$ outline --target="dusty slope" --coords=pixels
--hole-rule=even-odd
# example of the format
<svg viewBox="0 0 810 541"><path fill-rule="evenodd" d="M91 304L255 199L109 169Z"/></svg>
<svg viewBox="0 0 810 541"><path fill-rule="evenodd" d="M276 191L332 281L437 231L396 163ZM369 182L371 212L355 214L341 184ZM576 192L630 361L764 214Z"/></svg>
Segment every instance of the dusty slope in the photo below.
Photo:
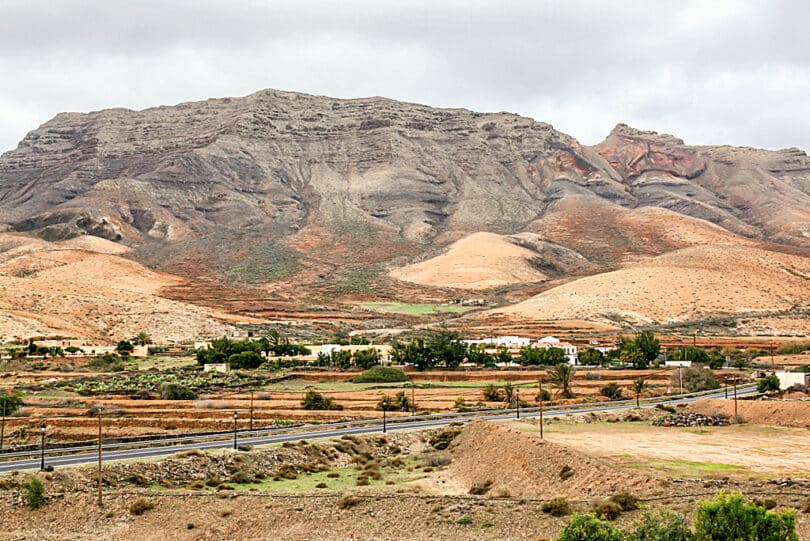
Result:
<svg viewBox="0 0 810 541"><path fill-rule="evenodd" d="M617 271L586 277L542 293L521 303L489 312L536 320L580 319L610 322L622 321L638 324L687 320L710 315L751 311L786 310L797 304L810 304L810 259L746 247L723 245L708 245L687 248L631 265Z"/></svg>
<svg viewBox="0 0 810 541"><path fill-rule="evenodd" d="M437 287L449 287L467 289L482 289L515 283L544 281L546 276L534 268L531 262L538 256L535 252L520 246L507 237L492 233L480 232L468 236L452 244L446 252L430 259L391 271L391 276L399 280Z"/></svg>
<svg viewBox="0 0 810 541"><path fill-rule="evenodd" d="M452 462L445 475L455 480L465 492L474 485L492 481L491 494L497 494L501 488L514 496L527 496L543 498L562 497L577 499L607 495L631 488L640 493L651 481L644 476L615 469L606 462L560 445L541 440L533 435L505 426L482 421L473 421L467 425L451 446ZM563 480L560 474L565 466L573 469L573 475Z"/></svg>
<svg viewBox="0 0 810 541"><path fill-rule="evenodd" d="M140 264L120 256L127 249L112 242L94 237L85 237L54 243L13 235L0 235L0 246L6 249L0 253L0 337L5 341L36 336L60 335L71 337L90 337L105 340L116 340L130 337L143 329L157 340L180 340L202 335L223 333L228 326L222 322L228 317L215 311L165 299L159 294L163 288L181 283L181 279L149 269Z"/></svg>
<svg viewBox="0 0 810 541"><path fill-rule="evenodd" d="M805 400L787 401L778 401L774 400L766 401L737 400L737 411L744 423L748 423L764 425L810 428L810 401ZM702 399L689 406L691 410L698 413L709 414L720 414L732 417L734 413L734 404L732 400Z"/></svg>

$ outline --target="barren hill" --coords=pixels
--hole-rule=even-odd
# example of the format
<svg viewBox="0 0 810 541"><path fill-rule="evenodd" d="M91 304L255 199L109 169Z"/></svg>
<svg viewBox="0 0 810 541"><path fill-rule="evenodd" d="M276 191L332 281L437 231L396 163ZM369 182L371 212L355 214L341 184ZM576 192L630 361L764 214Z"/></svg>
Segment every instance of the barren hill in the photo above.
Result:
<svg viewBox="0 0 810 541"><path fill-rule="evenodd" d="M713 315L787 310L796 305L810 305L810 259L746 247L723 245L704 245L679 250L631 265L619 270L583 278L549 290L518 304L495 310L496 313L532 320L577 319L638 325L698 319Z"/></svg>
<svg viewBox="0 0 810 541"><path fill-rule="evenodd" d="M122 248L118 256L191 281L154 292L162 298L254 313L271 313L275 302L306 309L375 298L446 298L456 288L482 288L549 279L561 281L619 268L624 264L704 243L752 246L799 255L810 254L810 158L798 149L768 151L745 148L688 146L674 137L617 126L602 144L589 147L541 122L509 113L483 114L461 109L439 109L376 97L350 100L266 90L245 97L216 99L136 111L123 109L61 114L28 134L15 149L0 156L0 225L35 244L96 236ZM10 303L8 313L26 307ZM659 312L655 317L682 317Z"/></svg>

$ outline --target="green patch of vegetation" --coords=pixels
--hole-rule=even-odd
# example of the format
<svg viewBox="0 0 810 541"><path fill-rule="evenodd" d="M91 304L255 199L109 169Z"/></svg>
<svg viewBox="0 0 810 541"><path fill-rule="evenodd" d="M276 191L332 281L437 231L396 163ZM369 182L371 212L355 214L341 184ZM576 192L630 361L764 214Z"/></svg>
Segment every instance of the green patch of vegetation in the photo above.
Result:
<svg viewBox="0 0 810 541"><path fill-rule="evenodd" d="M409 303L387 302L366 302L360 304L361 307L368 310L386 313L393 313L419 316L432 315L440 313L446 313L461 314L474 309L475 307L455 305L449 305L433 303Z"/></svg>
<svg viewBox="0 0 810 541"><path fill-rule="evenodd" d="M381 277L381 270L379 269L364 267L346 269L337 276L333 284L326 288L327 293L335 295L366 294L376 292L380 290L379 282Z"/></svg>
<svg viewBox="0 0 810 541"><path fill-rule="evenodd" d="M268 242L264 244L251 247L247 256L240 265L227 272L227 279L234 281L248 283L259 283L286 279L295 275L300 269L300 254L294 250L273 242Z"/></svg>
<svg viewBox="0 0 810 541"><path fill-rule="evenodd" d="M409 377L401 370L391 367L375 366L355 376L350 380L354 383L385 383L409 381Z"/></svg>
<svg viewBox="0 0 810 541"><path fill-rule="evenodd" d="M640 461L631 461L627 466L637 469L648 469L663 472L672 477L685 478L691 478L705 475L720 474L739 474L748 473L748 469L744 466L729 464L680 460L666 460L651 459ZM633 459L638 457L627 457Z"/></svg>

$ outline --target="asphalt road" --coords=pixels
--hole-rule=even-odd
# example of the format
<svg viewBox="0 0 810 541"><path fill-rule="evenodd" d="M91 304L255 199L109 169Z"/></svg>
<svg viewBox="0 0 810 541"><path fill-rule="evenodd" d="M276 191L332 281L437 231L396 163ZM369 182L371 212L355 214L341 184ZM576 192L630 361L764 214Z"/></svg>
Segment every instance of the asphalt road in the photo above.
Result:
<svg viewBox="0 0 810 541"><path fill-rule="evenodd" d="M126 460L141 460L159 458L194 449L200 450L233 448L234 442L232 438L166 445L160 445L160 440L141 442L132 445L150 445L146 447L102 451L103 462ZM360 426L343 426L332 428L297 430L279 434L256 436L239 435L237 445L254 446L276 444L291 441L335 438L349 434L359 435L382 432L382 421L374 421ZM511 409L504 413L472 413L456 416L439 415L433 416L422 416L414 418L398 417L388 421L386 428L388 432L441 427L454 422L465 422L475 419L494 421L516 419L516 411ZM635 408L635 401L625 401L620 403L601 403L588 407L550 408L544 412L544 417L554 417L572 414L583 414L594 412L618 411ZM45 457L45 465L56 467L97 464L98 452L80 452L72 454ZM37 469L41 467L41 457L29 458L0 462L0 473ZM701 398L724 398L724 391L720 389L713 393L679 398L664 398L644 401L644 406L650 407L660 403L669 404L689 403ZM537 408L521 409L521 418L536 418L539 414ZM738 388L738 396L742 397L756 392L752 385Z"/></svg>

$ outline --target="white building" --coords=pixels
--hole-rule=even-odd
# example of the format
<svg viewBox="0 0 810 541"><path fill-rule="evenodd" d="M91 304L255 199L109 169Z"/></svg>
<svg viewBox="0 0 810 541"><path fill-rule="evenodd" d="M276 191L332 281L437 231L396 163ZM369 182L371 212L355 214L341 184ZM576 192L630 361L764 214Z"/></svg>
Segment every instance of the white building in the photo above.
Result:
<svg viewBox="0 0 810 541"><path fill-rule="evenodd" d="M557 338L552 336L548 336L536 341L533 347L545 349L558 348L563 350L567 359L568 363L574 365L578 364L578 350L576 346L568 342L562 342Z"/></svg>
<svg viewBox="0 0 810 541"><path fill-rule="evenodd" d="M810 373L798 372L776 371L776 375L780 383L780 389L784 390L794 385L801 385L810 386Z"/></svg>
<svg viewBox="0 0 810 541"><path fill-rule="evenodd" d="M530 345L532 339L515 336L499 336L497 337L493 337L474 340L463 340L463 343L470 345L491 345L496 347L517 348L525 347Z"/></svg>

